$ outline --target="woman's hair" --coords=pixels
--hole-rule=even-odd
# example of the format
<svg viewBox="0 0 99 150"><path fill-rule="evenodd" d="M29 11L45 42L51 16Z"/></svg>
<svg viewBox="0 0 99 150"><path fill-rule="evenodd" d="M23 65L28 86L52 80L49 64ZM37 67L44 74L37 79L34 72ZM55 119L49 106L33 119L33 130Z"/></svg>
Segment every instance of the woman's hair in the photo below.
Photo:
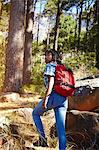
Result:
<svg viewBox="0 0 99 150"><path fill-rule="evenodd" d="M50 49L46 51L45 54L46 56L46 53L51 53L52 55L52 61L56 61L57 63L61 63L61 57L59 52L55 50L51 49Z"/></svg>

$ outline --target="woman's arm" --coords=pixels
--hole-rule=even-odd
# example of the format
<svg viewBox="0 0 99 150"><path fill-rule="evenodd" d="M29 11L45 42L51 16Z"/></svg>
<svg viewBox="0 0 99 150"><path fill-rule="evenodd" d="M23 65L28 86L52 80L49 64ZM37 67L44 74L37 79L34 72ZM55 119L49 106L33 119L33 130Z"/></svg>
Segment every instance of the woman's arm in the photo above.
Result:
<svg viewBox="0 0 99 150"><path fill-rule="evenodd" d="M46 109L46 105L49 97L53 89L54 83L54 77L52 76L50 77L49 78L48 88L45 95L44 101L42 105L43 108Z"/></svg>

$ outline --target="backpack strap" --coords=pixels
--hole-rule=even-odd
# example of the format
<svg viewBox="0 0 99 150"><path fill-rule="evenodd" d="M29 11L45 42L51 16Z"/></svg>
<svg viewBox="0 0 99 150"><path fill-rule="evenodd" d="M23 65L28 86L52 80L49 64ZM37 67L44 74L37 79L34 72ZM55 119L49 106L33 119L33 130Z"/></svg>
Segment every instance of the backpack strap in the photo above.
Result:
<svg viewBox="0 0 99 150"><path fill-rule="evenodd" d="M73 89L74 89L76 88L72 85L67 83L63 83L61 80L57 80L55 83L56 85L60 85L58 84L62 85L67 86Z"/></svg>
<svg viewBox="0 0 99 150"><path fill-rule="evenodd" d="M76 88L72 85L67 83L63 83L61 84L69 87L73 89L74 89Z"/></svg>

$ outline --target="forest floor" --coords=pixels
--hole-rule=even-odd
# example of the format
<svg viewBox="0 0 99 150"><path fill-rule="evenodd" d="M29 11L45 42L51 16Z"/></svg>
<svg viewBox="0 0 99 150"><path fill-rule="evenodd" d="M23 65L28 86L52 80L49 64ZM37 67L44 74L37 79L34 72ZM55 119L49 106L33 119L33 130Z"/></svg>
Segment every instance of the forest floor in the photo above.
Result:
<svg viewBox="0 0 99 150"><path fill-rule="evenodd" d="M32 143L37 140L39 135L38 134L36 130L35 126L32 119L32 113L33 109L38 102L40 101L39 96L39 95L25 94L21 95L20 99L19 100L19 95L15 93L8 93L5 99L5 96L4 95L1 103L0 101L0 140L1 146L0 150L12 150L13 145L14 146L14 150L25 150L29 149L42 150L44 149L49 150L57 150L57 138L54 138L54 140L50 138L49 134L51 126L55 123L53 111L47 112L47 116L45 113L43 117L42 115L42 120L44 124L46 134L48 138L49 148L35 147L34 147ZM11 101L7 102L6 99L7 97L7 100L9 96ZM16 101L17 97L18 97L17 103ZM3 146L2 144L3 141ZM12 100L13 99L15 100Z"/></svg>
<svg viewBox="0 0 99 150"><path fill-rule="evenodd" d="M42 120L44 124L46 135L48 139L49 148L35 147L33 146L33 142L37 140L39 136L36 130L32 117L32 113L33 109L41 99L40 100L40 96L37 94L23 94L19 95L18 93L11 93L7 92L9 93L1 93L0 96L0 150L42 150L46 149L47 150L58 150L58 141L56 136L55 138L54 134L52 139L50 136L50 130L53 125L54 125L55 121L54 114L53 110L49 111L42 116ZM72 150L72 149L74 143L68 143L67 147L68 146L67 150ZM82 82L84 85L84 81L79 81L77 82L78 86L82 85ZM99 86L96 79L92 79L93 81L97 83L97 87ZM88 83L89 83L89 79L88 78ZM87 80L85 81L86 83L87 81Z"/></svg>

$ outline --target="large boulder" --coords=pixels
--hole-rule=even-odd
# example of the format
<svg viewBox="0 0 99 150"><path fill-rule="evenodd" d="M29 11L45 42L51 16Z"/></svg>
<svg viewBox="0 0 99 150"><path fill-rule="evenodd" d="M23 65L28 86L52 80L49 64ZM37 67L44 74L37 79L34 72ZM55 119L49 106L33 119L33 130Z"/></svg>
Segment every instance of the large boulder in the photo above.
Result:
<svg viewBox="0 0 99 150"><path fill-rule="evenodd" d="M83 86L85 87L80 87L82 90L79 90L79 88L78 89L78 93L74 95L75 96L69 98L69 110L74 109L84 111L82 110L93 111L95 109L99 108L99 88L97 88L91 89L90 87L86 86L87 87ZM80 95L79 91L82 93Z"/></svg>
<svg viewBox="0 0 99 150"><path fill-rule="evenodd" d="M91 149L89 150L98 150L99 148L99 142L98 144L99 136L99 114L97 113L90 112L86 111L81 111L73 110L67 113L66 126L66 130L68 143L70 143L75 146L72 147L78 150L81 149L88 149L90 147ZM58 136L57 135L55 124L51 127L50 131L50 135L53 139L54 136L52 135L54 135Z"/></svg>

